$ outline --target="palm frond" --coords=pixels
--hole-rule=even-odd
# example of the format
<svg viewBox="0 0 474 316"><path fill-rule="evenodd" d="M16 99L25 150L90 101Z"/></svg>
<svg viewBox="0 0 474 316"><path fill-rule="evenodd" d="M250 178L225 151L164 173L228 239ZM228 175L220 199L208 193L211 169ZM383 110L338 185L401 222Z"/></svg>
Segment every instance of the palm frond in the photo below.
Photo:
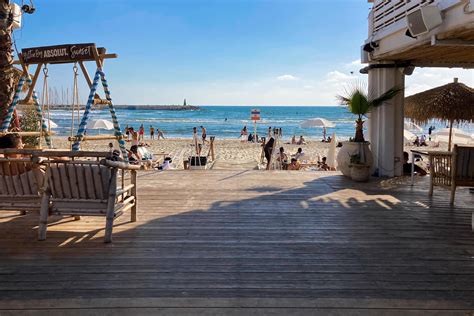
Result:
<svg viewBox="0 0 474 316"><path fill-rule="evenodd" d="M384 102L388 101L397 95L399 92L403 90L403 88L397 87L393 87L384 93L380 96L371 100L370 99L371 107L377 107L383 104Z"/></svg>

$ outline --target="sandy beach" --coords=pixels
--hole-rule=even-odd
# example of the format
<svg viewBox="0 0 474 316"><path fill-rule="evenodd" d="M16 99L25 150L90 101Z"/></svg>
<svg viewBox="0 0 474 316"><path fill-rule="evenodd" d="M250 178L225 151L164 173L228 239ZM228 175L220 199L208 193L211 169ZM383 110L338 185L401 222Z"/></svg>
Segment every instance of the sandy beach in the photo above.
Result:
<svg viewBox="0 0 474 316"><path fill-rule="evenodd" d="M262 148L259 144L245 142L235 139L216 139L214 145L216 160L213 169L256 169L261 156ZM191 138L187 139L179 139L151 140L146 137L145 142L149 145L148 150L154 154L156 158L161 157L165 154L171 157L176 161L185 159L194 153L194 146ZM300 146L305 154L305 161L310 162L314 162L327 155L329 148L329 143L324 143L314 140L308 140L306 145L292 145L281 142L277 146L283 146L287 154L294 154ZM108 151L108 145L110 141L105 140L101 141L87 141L82 143L82 149L87 150ZM63 149L69 149L69 143L66 138L58 137L54 137L53 142L54 148ZM207 143L202 150L203 155L207 155L210 146ZM114 146L118 148L118 143L114 140ZM127 149L131 146L127 141ZM182 162L177 167L182 168Z"/></svg>
<svg viewBox="0 0 474 316"><path fill-rule="evenodd" d="M246 170L257 168L262 152L262 147L258 144L245 142L235 139L216 139L214 145L216 159L212 169ZM148 150L154 154L155 159L167 156L172 157L177 164L178 169L183 169L182 160L194 154L194 146L191 138L185 139L172 138L163 140L155 140L145 139L145 142L149 145ZM302 162L311 163L316 162L323 157L327 156L330 144L321 142L316 140L308 140L306 145L295 145L287 144L284 142L279 142L278 146L284 147L286 153L290 155L295 153L300 146L305 154ZM83 150L98 151L108 151L108 145L110 141L104 140L99 141L87 141L82 143ZM64 138L56 136L53 140L54 147L60 149L69 149L69 142ZM427 147L405 146L404 150L408 152L412 149L425 150L447 150L447 144L441 143L440 147ZM203 148L202 155L207 155L209 151L209 146L207 143ZM114 147L118 148L118 143L114 140ZM131 146L127 141L127 149ZM336 148L336 155L339 149L340 148Z"/></svg>

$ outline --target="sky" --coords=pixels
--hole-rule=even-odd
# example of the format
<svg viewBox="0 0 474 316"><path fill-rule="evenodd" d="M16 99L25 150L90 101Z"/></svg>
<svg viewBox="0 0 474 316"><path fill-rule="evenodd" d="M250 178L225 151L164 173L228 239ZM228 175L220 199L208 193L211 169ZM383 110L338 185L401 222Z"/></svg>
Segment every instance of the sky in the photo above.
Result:
<svg viewBox="0 0 474 316"><path fill-rule="evenodd" d="M360 47L367 36L367 20L370 4L363 0L116 0L35 0L36 12L31 15L24 15L22 28L13 32L17 48L74 43L93 43L119 55L119 59L107 60L104 68L115 104L181 104L186 97L188 104L203 105L336 105L335 95L342 93L345 85L368 78L360 73ZM470 86L474 86L474 70L425 68L416 70L406 81L407 95L451 82L455 76ZM64 91L71 90L73 74L72 65L52 65L49 70L49 86ZM80 92L83 103L87 98L89 90L81 77ZM95 72L92 62L88 72Z"/></svg>

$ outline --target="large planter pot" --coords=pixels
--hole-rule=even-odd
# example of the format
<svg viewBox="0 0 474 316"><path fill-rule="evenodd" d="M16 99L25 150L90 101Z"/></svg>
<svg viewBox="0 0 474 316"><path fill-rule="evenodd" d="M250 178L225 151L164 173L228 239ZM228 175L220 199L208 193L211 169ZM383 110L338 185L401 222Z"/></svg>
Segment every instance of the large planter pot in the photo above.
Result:
<svg viewBox="0 0 474 316"><path fill-rule="evenodd" d="M352 180L359 182L365 182L369 180L370 176L370 166L365 164L351 164L350 167Z"/></svg>
<svg viewBox="0 0 474 316"><path fill-rule="evenodd" d="M373 160L373 156L371 151L369 147L369 142L354 142L347 141L343 142L336 159L338 164L338 168L346 177L351 177L350 159L351 155L361 154L361 161L365 164L370 166L369 170L369 174L372 174L374 170Z"/></svg>

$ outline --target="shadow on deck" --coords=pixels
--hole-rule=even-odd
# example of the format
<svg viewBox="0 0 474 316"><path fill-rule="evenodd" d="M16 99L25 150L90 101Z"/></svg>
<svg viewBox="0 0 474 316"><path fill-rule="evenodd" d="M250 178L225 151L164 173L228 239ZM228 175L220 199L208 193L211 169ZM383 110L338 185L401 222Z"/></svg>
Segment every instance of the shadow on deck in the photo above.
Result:
<svg viewBox="0 0 474 316"><path fill-rule="evenodd" d="M1 213L0 218L0 313L24 309L40 312L57 313L102 312L184 314L208 313L223 314L255 313L270 314L325 314L329 312L373 314L416 312L427 314L441 310L463 314L474 309L474 234L470 229L473 194L462 188L457 195L456 207L449 208L448 192L441 190L431 200L427 195L427 179L421 179L415 187L410 187L407 180L375 180L366 184L352 183L336 173L237 171L179 171L159 173L153 172L139 174L139 222L129 223L127 214L118 219L113 233L114 243L107 245L102 243L104 220L85 216L81 221L58 218L48 226L48 239L44 242L36 241L37 215L18 216L13 213Z"/></svg>

